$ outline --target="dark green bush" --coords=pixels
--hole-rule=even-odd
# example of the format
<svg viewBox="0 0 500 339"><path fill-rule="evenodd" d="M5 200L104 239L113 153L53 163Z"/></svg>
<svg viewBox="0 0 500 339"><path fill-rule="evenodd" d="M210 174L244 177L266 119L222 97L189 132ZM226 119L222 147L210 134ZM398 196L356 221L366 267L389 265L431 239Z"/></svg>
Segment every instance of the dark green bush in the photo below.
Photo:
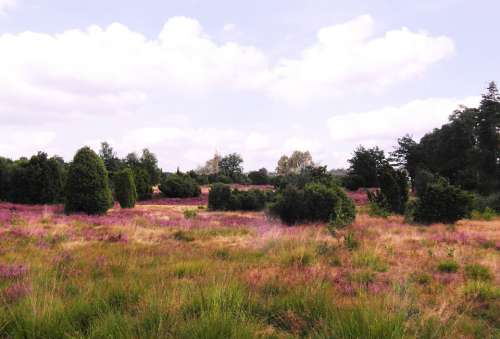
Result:
<svg viewBox="0 0 500 339"><path fill-rule="evenodd" d="M264 209L270 195L258 189L253 189L246 191L240 191L236 189L232 190L228 185L220 184L213 184L209 192L209 208L213 210L229 210L258 211Z"/></svg>
<svg viewBox="0 0 500 339"><path fill-rule="evenodd" d="M445 261L441 261L438 265L438 269L440 272L447 273L454 273L458 271L459 267L458 263L456 261L452 260L443 260Z"/></svg>
<svg viewBox="0 0 500 339"><path fill-rule="evenodd" d="M180 198L197 197L201 194L201 190L197 182L189 176L181 174L172 174L162 178L159 188L162 193L165 197L176 198Z"/></svg>
<svg viewBox="0 0 500 339"><path fill-rule="evenodd" d="M136 168L133 172L137 195L138 200L140 201L152 199L153 194L153 190L150 181L148 172L142 168Z"/></svg>
<svg viewBox="0 0 500 339"><path fill-rule="evenodd" d="M290 225L301 222L330 222L331 226L342 227L353 222L355 217L355 208L354 204L338 186L329 186L317 183L306 184L303 190L292 186L289 186L277 195L276 202L272 203L270 207L270 213L278 217L284 222Z"/></svg>
<svg viewBox="0 0 500 339"><path fill-rule="evenodd" d="M137 198L137 193L133 175L132 170L128 168L115 172L113 180L114 180L115 193L116 197L122 208L134 208Z"/></svg>
<svg viewBox="0 0 500 339"><path fill-rule="evenodd" d="M417 200L413 217L416 222L428 224L436 222L449 223L454 223L470 214L472 203L472 198L469 193L449 184L446 181L440 180L438 182L429 185L425 188L424 193L420 193Z"/></svg>
<svg viewBox="0 0 500 339"><path fill-rule="evenodd" d="M437 179L435 175L429 171L427 170L421 169L417 171L415 179L415 190L417 195L421 195L425 193L426 188L431 184L435 183Z"/></svg>
<svg viewBox="0 0 500 339"><path fill-rule="evenodd" d="M403 214L405 210L405 206L408 200L409 196L408 192L409 188L407 176L404 172L395 170L389 166L384 167L379 175L380 190L375 192L367 191L368 198L374 210L385 211L392 213Z"/></svg>
<svg viewBox="0 0 500 339"><path fill-rule="evenodd" d="M343 177L342 178L342 186L351 191L355 191L361 188L365 187L365 183L363 177L359 175L353 174L349 174Z"/></svg>
<svg viewBox="0 0 500 339"><path fill-rule="evenodd" d="M10 201L15 203L32 204L50 204L62 202L64 198L64 194L63 189L65 177L65 171L63 159L56 157L48 158L46 153L40 152L28 159L21 159L14 162L3 159L0 163L0 199Z"/></svg>
<svg viewBox="0 0 500 339"><path fill-rule="evenodd" d="M248 174L248 177L252 185L266 185L270 183L270 179L268 173L268 172L265 168L261 168L261 169L257 171L253 171Z"/></svg>
<svg viewBox="0 0 500 339"><path fill-rule="evenodd" d="M87 147L82 147L76 154L69 168L66 187L65 213L82 212L89 214L104 214L113 204L111 192L109 188L108 175L103 162L94 151Z"/></svg>
<svg viewBox="0 0 500 339"><path fill-rule="evenodd" d="M220 183L216 183L211 186L209 193L208 200L208 205L209 209L214 210L227 210L230 203L231 197L231 189L228 185Z"/></svg>

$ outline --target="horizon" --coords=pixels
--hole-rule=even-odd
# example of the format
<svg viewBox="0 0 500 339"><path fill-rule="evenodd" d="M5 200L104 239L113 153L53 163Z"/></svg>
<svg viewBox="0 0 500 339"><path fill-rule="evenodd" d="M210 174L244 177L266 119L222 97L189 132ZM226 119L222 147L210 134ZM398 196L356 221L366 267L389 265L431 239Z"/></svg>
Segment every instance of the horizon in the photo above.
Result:
<svg viewBox="0 0 500 339"><path fill-rule="evenodd" d="M244 160L245 171L275 167L280 156L298 150L311 152L314 161L331 169L347 167L347 160L358 145L391 151L398 138L408 133L418 140L426 133L441 126L460 104L475 108L489 81L498 79L498 67L492 58L500 49L488 37L496 29L494 13L500 10L500 3L483 0L473 4L458 0L396 4L381 0L365 4L355 2L339 6L339 1L316 1L312 4L280 1L243 4L226 1L204 2L109 1L104 4L94 0L83 3L40 0L0 0L0 154L15 159L42 151L71 160L77 149L86 145L98 152L101 142L108 141L120 157L147 148L157 155L160 167L167 171L196 169L217 152L223 154L240 153ZM471 18L482 18L466 26Z"/></svg>

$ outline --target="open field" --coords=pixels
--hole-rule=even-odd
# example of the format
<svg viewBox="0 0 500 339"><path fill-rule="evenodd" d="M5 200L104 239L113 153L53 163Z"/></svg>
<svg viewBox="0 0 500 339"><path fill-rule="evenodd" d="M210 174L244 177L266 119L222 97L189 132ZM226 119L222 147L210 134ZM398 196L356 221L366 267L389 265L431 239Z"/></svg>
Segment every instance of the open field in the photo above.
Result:
<svg viewBox="0 0 500 339"><path fill-rule="evenodd" d="M209 212L195 205L141 205L132 210L122 210L117 206L105 216L63 215L60 207L25 206L2 203L0 207L0 338L60 338L64 337L117 338L254 338L336 337L341 338L469 338L492 338L500 336L500 219L486 222L465 220L452 227L440 224L426 227L405 225L401 217L373 218L361 212L352 226L338 231L334 238L323 225L288 227L266 217L263 213Z"/></svg>

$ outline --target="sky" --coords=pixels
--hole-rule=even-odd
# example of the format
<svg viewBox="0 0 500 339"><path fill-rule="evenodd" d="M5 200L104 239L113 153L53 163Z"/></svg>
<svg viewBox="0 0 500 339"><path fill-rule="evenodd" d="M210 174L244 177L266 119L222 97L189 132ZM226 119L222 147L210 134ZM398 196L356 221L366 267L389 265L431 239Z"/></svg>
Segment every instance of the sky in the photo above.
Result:
<svg viewBox="0 0 500 339"><path fill-rule="evenodd" d="M224 0L142 1L120 0L0 0L0 155L12 158L31 155L39 151L60 155L69 162L79 147L87 145L98 151L101 141L109 141L120 157L147 147L156 154L163 170L189 170L201 165L217 151L222 154L237 152L243 156L245 169L274 168L280 156L298 150L309 150L317 163L333 168L346 167L347 160L358 145L375 146L391 151L398 138L408 133L418 139L434 128L441 126L459 105L476 106L489 81L500 79L498 28L499 1L495 0L396 0L348 1L326 0L265 0L244 1Z"/></svg>

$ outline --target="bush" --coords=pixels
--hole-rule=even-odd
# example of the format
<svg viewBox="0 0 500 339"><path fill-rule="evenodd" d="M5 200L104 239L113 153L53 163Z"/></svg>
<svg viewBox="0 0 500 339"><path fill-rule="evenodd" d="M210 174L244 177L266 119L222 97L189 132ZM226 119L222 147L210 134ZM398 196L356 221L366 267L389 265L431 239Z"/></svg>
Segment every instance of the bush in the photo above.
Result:
<svg viewBox="0 0 500 339"><path fill-rule="evenodd" d="M137 168L133 170L134 176L134 180L136 188L137 196L138 200L140 201L152 199L153 194L153 190L150 181L149 174L145 169L141 168Z"/></svg>
<svg viewBox="0 0 500 339"><path fill-rule="evenodd" d="M270 179L268 173L268 171L264 168L261 169L257 171L253 171L248 174L248 177L250 181L253 185L266 185L270 183Z"/></svg>
<svg viewBox="0 0 500 339"><path fill-rule="evenodd" d="M409 198L408 189L408 180L406 174L401 171L395 171L392 167L386 166L381 172L379 176L380 190L375 192L368 191L367 193L370 204L371 211L375 214L383 216L390 212L392 213L403 214L405 210L405 206Z"/></svg>
<svg viewBox="0 0 500 339"><path fill-rule="evenodd" d="M133 174L131 169L127 168L118 172L115 172L113 180L114 180L115 193L116 197L122 208L134 208L137 198L137 193L135 184Z"/></svg>
<svg viewBox="0 0 500 339"><path fill-rule="evenodd" d="M225 210L228 208L231 198L231 189L228 185L217 183L212 185L209 192L208 201L208 205L209 209L214 210Z"/></svg>
<svg viewBox="0 0 500 339"><path fill-rule="evenodd" d="M469 279L475 280L488 281L492 279L492 275L489 269L486 267L479 264L470 264L465 266L465 276Z"/></svg>
<svg viewBox="0 0 500 339"><path fill-rule="evenodd" d="M247 191L232 190L229 186L222 184L213 184L209 192L209 208L212 210L229 210L258 211L264 209L268 200L268 195L260 190L256 189L252 189Z"/></svg>
<svg viewBox="0 0 500 339"><path fill-rule="evenodd" d="M198 213L196 209L187 209L183 211L184 218L187 219L192 219L197 217Z"/></svg>
<svg viewBox="0 0 500 339"><path fill-rule="evenodd" d="M500 193L495 193L497 194L492 194L487 196L483 196L476 194L474 195L473 202L473 209L477 210L482 213L486 211L485 210L489 209L494 211L495 212L500 214Z"/></svg>
<svg viewBox="0 0 500 339"><path fill-rule="evenodd" d="M353 174L348 174L342 178L342 186L351 191L355 191L361 188L365 187L365 183L363 177L359 175Z"/></svg>
<svg viewBox="0 0 500 339"><path fill-rule="evenodd" d="M201 194L201 190L199 186L195 180L190 177L186 175L178 174L169 175L162 179L159 188L165 197L176 198L180 198L197 197Z"/></svg>
<svg viewBox="0 0 500 339"><path fill-rule="evenodd" d="M425 188L424 192L419 194L414 213L413 218L416 222L425 223L427 224L437 222L449 223L451 224L469 215L472 203L472 198L470 194L441 180Z"/></svg>
<svg viewBox="0 0 500 339"><path fill-rule="evenodd" d="M353 222L355 217L355 208L354 204L338 186L328 186L318 183L306 184L305 189L300 189L290 186L278 194L275 202L271 204L270 211L271 214L277 216L284 222L290 225L300 222L330 222L331 227L343 227Z"/></svg>
<svg viewBox="0 0 500 339"><path fill-rule="evenodd" d="M421 169L417 171L415 179L415 190L417 195L421 195L425 193L426 188L431 184L432 184L436 182L436 178L434 174L429 171L422 169Z"/></svg>
<svg viewBox="0 0 500 339"><path fill-rule="evenodd" d="M66 187L65 213L82 212L89 214L104 214L111 207L113 203L108 181L108 176L103 161L99 158L97 154L88 147L82 147L76 154L69 168Z"/></svg>
<svg viewBox="0 0 500 339"><path fill-rule="evenodd" d="M457 272L459 267L458 263L453 260L447 260L440 262L438 265L438 269L440 272L449 273L453 273Z"/></svg>

